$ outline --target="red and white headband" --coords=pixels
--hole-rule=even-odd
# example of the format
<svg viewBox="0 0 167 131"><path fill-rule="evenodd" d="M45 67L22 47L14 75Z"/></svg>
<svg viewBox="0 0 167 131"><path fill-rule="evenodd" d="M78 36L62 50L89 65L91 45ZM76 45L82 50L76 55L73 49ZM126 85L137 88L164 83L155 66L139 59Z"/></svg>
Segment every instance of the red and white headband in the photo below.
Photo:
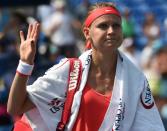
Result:
<svg viewBox="0 0 167 131"><path fill-rule="evenodd" d="M121 18L120 12L113 7L104 7L96 9L92 12L91 13L87 18L85 21L85 26L88 27L91 25L94 20L102 15L108 14L112 14L116 15Z"/></svg>

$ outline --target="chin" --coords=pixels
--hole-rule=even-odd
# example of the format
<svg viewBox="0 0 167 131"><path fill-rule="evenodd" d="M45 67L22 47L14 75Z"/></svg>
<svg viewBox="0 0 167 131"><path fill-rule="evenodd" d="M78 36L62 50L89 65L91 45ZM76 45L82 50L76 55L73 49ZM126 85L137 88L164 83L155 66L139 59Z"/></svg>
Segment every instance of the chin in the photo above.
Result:
<svg viewBox="0 0 167 131"><path fill-rule="evenodd" d="M109 53L114 51L118 49L117 47L113 46L109 46L104 48L103 49L104 54L105 53Z"/></svg>
<svg viewBox="0 0 167 131"><path fill-rule="evenodd" d="M116 48L117 46L117 44L112 42L113 43L109 42L111 43L107 42L103 45L107 48Z"/></svg>

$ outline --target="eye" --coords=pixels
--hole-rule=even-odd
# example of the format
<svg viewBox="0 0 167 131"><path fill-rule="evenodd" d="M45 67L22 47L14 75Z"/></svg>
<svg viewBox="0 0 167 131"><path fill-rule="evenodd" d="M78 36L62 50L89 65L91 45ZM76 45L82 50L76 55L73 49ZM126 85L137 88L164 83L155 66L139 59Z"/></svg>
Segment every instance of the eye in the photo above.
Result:
<svg viewBox="0 0 167 131"><path fill-rule="evenodd" d="M117 29L121 27L121 24L117 23L116 23L111 26L115 29Z"/></svg>
<svg viewBox="0 0 167 131"><path fill-rule="evenodd" d="M103 30L107 29L108 28L108 24L104 23L100 23L102 24L97 25L97 27Z"/></svg>

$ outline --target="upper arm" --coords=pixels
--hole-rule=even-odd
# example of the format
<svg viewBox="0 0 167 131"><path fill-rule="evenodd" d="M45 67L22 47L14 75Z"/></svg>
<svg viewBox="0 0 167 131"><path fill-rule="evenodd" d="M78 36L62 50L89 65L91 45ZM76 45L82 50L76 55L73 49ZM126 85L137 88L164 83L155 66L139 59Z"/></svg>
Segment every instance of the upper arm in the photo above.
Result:
<svg viewBox="0 0 167 131"><path fill-rule="evenodd" d="M24 113L36 107L34 103L33 103L29 97L27 97L24 103L20 112L18 113L20 114Z"/></svg>

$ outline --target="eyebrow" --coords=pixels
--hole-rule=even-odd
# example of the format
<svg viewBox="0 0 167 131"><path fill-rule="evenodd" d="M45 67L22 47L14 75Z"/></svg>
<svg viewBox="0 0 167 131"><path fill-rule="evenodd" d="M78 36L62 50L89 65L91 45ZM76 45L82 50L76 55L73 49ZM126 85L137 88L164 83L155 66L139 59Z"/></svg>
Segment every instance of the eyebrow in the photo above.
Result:
<svg viewBox="0 0 167 131"><path fill-rule="evenodd" d="M101 24L110 23L111 21L107 21L101 20L103 21L100 21L96 24ZM121 22L120 22L116 20L115 20L111 22L113 23L111 24L120 24L121 26Z"/></svg>

